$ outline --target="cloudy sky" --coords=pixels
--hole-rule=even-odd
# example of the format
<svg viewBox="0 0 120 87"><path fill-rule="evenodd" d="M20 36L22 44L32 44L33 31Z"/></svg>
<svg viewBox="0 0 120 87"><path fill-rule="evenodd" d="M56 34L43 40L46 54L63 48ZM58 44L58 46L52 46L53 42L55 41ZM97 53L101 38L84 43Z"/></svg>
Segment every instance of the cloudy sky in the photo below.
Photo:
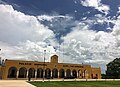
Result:
<svg viewBox="0 0 120 87"><path fill-rule="evenodd" d="M120 0L29 0L28 2L25 0L0 0L0 49L2 49L0 53L0 56L5 59L19 59L26 60L43 61L44 51L45 49L46 51L46 61L49 61L49 56L55 54L59 55L59 62L77 63L90 64L95 67L99 67L99 65L102 69L102 73L104 73L106 68L106 64L114 59L118 57L120 57Z"/></svg>

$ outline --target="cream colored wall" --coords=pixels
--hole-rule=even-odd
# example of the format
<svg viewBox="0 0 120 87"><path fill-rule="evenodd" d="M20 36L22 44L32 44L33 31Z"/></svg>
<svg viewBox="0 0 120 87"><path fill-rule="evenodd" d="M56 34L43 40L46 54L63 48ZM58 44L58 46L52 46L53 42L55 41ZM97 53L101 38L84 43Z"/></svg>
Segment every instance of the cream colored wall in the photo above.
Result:
<svg viewBox="0 0 120 87"><path fill-rule="evenodd" d="M92 68L92 71L93 77L96 77L96 73L98 75L98 79L101 79L101 69L99 68Z"/></svg>

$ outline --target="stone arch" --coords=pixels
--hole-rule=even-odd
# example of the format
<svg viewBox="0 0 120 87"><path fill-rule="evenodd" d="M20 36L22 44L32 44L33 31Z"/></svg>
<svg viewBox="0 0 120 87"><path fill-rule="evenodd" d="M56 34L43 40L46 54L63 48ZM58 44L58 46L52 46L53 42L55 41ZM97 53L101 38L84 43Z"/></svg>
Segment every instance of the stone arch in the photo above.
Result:
<svg viewBox="0 0 120 87"><path fill-rule="evenodd" d="M71 71L72 70L68 69L66 71L66 77L70 77L71 75Z"/></svg>
<svg viewBox="0 0 120 87"><path fill-rule="evenodd" d="M28 77L33 78L35 78L35 69L34 68L30 68L28 73Z"/></svg>
<svg viewBox="0 0 120 87"><path fill-rule="evenodd" d="M16 78L17 72L17 68L15 67L10 67L8 71L8 78Z"/></svg>
<svg viewBox="0 0 120 87"><path fill-rule="evenodd" d="M44 69L41 68L37 69L37 78L43 78L43 70Z"/></svg>
<svg viewBox="0 0 120 87"><path fill-rule="evenodd" d="M27 70L25 67L21 67L19 70L19 73L18 78L26 78Z"/></svg>
<svg viewBox="0 0 120 87"><path fill-rule="evenodd" d="M59 76L60 78L64 78L65 77L65 73L64 69L60 69L59 72Z"/></svg>
<svg viewBox="0 0 120 87"><path fill-rule="evenodd" d="M48 67L45 71L45 78L51 78L51 71Z"/></svg>
<svg viewBox="0 0 120 87"><path fill-rule="evenodd" d="M77 78L77 71L75 70L72 71L72 76L76 78Z"/></svg>
<svg viewBox="0 0 120 87"><path fill-rule="evenodd" d="M52 71L52 77L54 78L58 78L58 71L55 67Z"/></svg>

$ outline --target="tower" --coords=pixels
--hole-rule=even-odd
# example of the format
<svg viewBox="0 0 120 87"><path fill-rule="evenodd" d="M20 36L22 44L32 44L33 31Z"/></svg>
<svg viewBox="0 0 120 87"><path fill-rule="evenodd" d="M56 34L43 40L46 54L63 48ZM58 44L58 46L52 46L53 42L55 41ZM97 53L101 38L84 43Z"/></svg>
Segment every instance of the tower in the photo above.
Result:
<svg viewBox="0 0 120 87"><path fill-rule="evenodd" d="M52 57L51 55L51 63L58 63L58 56L57 55L53 55Z"/></svg>

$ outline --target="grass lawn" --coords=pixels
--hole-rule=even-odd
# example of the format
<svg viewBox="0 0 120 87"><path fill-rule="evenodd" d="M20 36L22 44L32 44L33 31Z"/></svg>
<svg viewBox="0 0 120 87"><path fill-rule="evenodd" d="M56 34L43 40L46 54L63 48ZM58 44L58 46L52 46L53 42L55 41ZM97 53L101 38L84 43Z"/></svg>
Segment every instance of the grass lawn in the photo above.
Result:
<svg viewBox="0 0 120 87"><path fill-rule="evenodd" d="M57 82L52 82L46 81L48 82L29 82L32 84L36 86L37 87L120 87L120 81L66 81L68 82L64 81L59 82L55 81Z"/></svg>

